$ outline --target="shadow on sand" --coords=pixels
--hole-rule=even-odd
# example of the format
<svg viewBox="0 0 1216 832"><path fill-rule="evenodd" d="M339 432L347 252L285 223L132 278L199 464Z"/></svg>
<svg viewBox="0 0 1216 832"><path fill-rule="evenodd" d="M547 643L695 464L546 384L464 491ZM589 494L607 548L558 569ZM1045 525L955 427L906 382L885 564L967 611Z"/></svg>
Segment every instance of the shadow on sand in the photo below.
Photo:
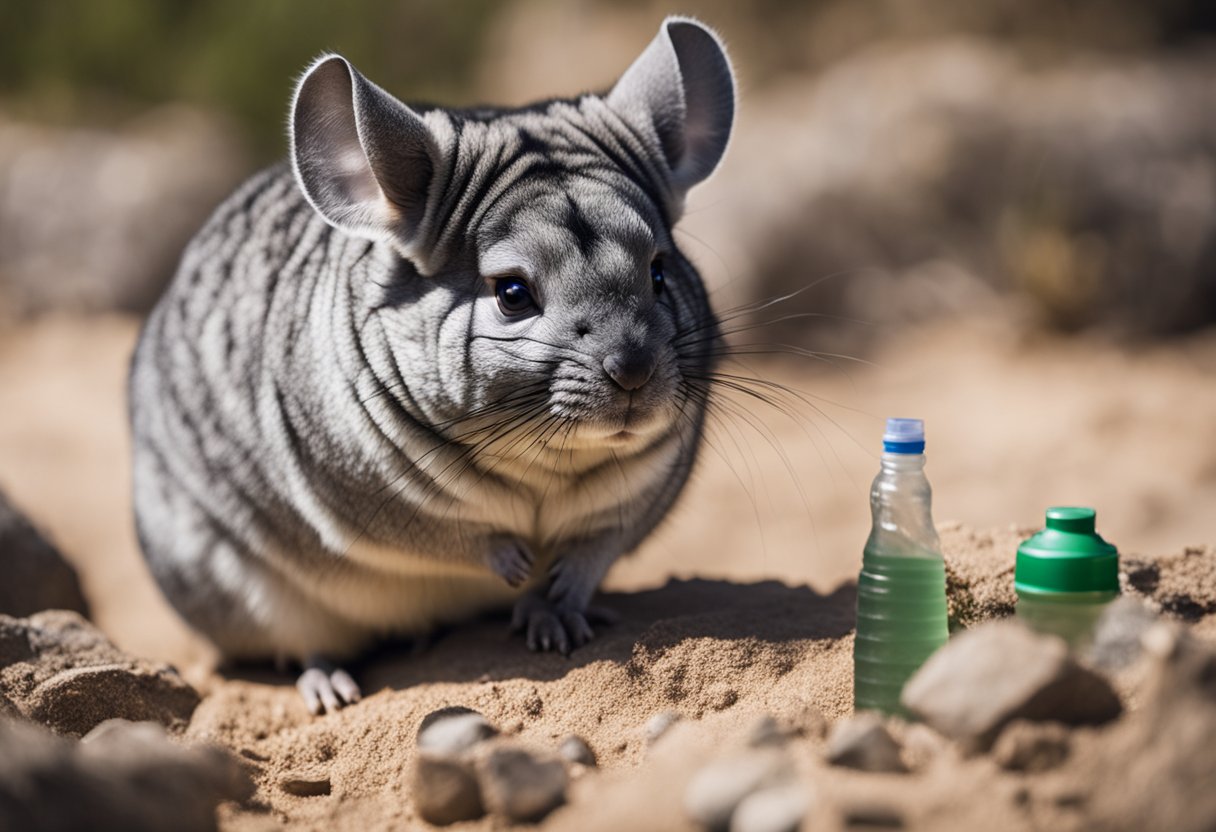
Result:
<svg viewBox="0 0 1216 832"><path fill-rule="evenodd" d="M663 587L638 592L600 594L594 603L620 615L618 623L597 628L597 639L566 657L552 653L533 653L527 649L521 636L510 633L508 615L492 615L440 632L423 650L401 639L386 642L359 659L346 664L365 690L404 689L426 683L456 683L526 678L541 681L558 679L573 669L596 662L608 661L628 665L640 651L661 652L689 639L783 643L839 638L853 631L857 586L848 582L825 596L805 586L790 586L774 581L745 584L721 580L671 580ZM224 676L265 684L290 684L293 677L264 666L227 667Z"/></svg>

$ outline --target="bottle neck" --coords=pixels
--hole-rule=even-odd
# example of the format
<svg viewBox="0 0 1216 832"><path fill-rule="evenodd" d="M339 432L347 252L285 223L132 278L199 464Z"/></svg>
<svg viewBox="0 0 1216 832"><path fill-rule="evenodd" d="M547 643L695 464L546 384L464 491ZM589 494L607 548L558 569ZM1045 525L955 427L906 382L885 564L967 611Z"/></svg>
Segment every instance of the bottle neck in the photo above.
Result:
<svg viewBox="0 0 1216 832"><path fill-rule="evenodd" d="M924 472L926 458L924 454L908 454L884 452L881 459L881 469L871 489L871 503L873 523L869 544L893 554L899 553L940 556L940 543L931 514L932 491Z"/></svg>
<svg viewBox="0 0 1216 832"><path fill-rule="evenodd" d="M926 463L926 457L924 453L915 454L884 452L881 458L881 467L884 472L900 473L909 472L922 472Z"/></svg>

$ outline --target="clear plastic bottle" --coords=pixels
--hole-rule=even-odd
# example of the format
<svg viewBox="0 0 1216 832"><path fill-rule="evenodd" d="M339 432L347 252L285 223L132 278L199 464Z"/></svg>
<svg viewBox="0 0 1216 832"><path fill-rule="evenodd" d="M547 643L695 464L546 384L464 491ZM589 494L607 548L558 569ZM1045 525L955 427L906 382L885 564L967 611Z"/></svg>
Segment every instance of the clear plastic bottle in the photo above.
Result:
<svg viewBox="0 0 1216 832"><path fill-rule="evenodd" d="M939 539L931 517L931 489L924 472L924 422L914 419L889 419L883 439L884 445L880 471L871 488L872 530L865 546L858 586L857 634L854 649L854 709L874 709L889 713L903 713L898 701L904 684L931 654L946 642L948 635L944 564Z"/></svg>

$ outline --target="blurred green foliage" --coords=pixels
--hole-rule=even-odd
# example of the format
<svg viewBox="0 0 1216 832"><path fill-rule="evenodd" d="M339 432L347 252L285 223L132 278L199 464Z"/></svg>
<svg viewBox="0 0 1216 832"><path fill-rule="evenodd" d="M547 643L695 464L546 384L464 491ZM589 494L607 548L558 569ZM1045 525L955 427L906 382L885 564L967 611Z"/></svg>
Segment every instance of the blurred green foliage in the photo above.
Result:
<svg viewBox="0 0 1216 832"><path fill-rule="evenodd" d="M93 116L133 111L152 103L182 100L229 113L244 128L256 154L264 160L284 153L283 127L294 79L320 52L340 51L378 83L405 99L466 103L482 38L503 4L489 0L343 0L337 3L320 0L4 0L0 5L0 93L10 104L41 118L75 119L87 110Z"/></svg>

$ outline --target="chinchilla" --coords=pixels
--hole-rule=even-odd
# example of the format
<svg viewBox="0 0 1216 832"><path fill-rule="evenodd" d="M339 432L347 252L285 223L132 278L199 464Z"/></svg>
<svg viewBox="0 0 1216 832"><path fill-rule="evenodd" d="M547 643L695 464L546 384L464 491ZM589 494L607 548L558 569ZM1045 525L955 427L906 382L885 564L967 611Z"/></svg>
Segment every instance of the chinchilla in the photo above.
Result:
<svg viewBox="0 0 1216 832"><path fill-rule="evenodd" d="M309 66L291 103L290 161L256 175L222 205L188 247L170 286L147 320L132 361L130 383L136 525L144 556L170 603L227 657L297 659L306 666L300 687L314 712L358 699L358 687L328 660L350 656L381 635L417 633L510 604L530 649L568 651L592 638L590 599L613 561L637 547L666 515L687 481L701 442L719 327L700 277L672 240L687 191L715 170L726 149L736 106L732 69L718 35L694 20L672 17L609 91L510 109L409 107L367 79L340 55L326 55Z"/></svg>

